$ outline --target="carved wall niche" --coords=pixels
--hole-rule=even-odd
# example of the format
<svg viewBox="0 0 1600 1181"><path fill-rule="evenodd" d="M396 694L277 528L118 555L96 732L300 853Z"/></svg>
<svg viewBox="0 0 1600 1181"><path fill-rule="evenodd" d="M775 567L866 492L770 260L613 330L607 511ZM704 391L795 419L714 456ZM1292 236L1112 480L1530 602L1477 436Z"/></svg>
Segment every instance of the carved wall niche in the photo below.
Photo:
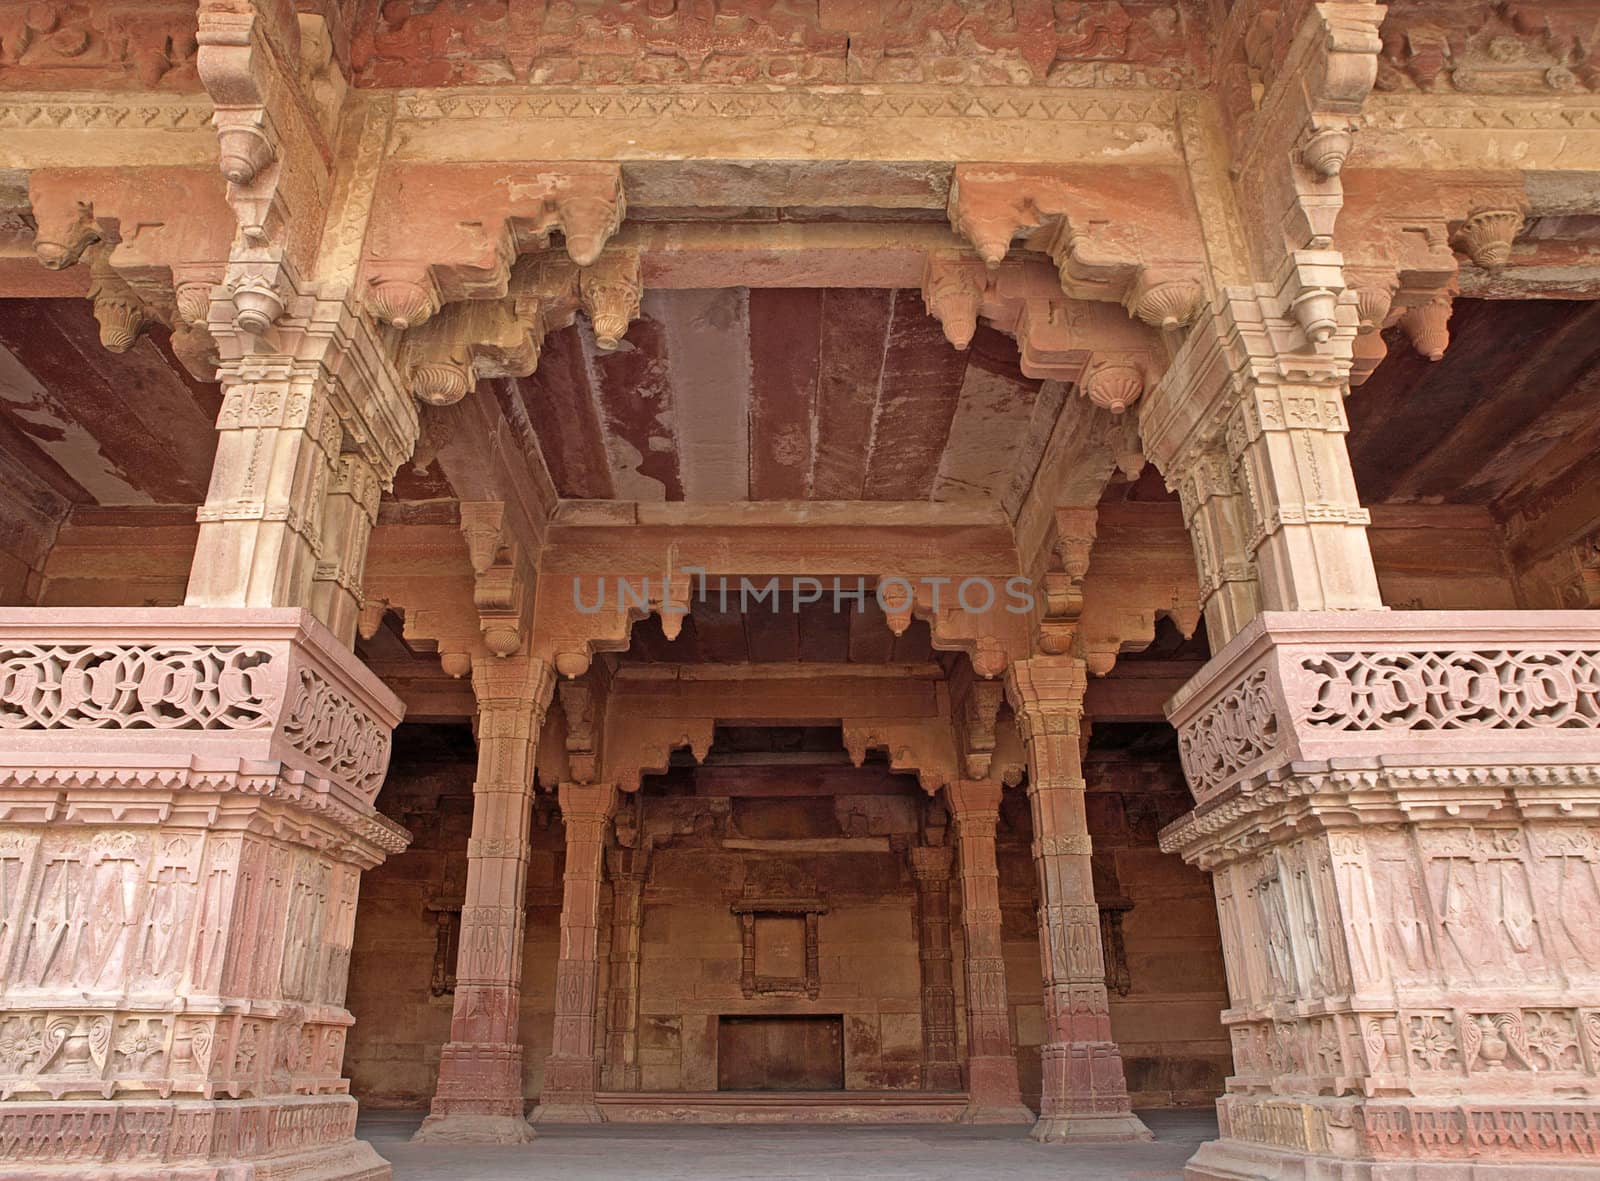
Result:
<svg viewBox="0 0 1600 1181"><path fill-rule="evenodd" d="M742 938L741 991L746 999L761 997L804 997L815 1001L820 994L819 917L830 909L822 898L766 898L747 895L732 903L731 911L740 917ZM799 969L799 975L771 974L791 967ZM796 935L804 944L795 950Z"/></svg>

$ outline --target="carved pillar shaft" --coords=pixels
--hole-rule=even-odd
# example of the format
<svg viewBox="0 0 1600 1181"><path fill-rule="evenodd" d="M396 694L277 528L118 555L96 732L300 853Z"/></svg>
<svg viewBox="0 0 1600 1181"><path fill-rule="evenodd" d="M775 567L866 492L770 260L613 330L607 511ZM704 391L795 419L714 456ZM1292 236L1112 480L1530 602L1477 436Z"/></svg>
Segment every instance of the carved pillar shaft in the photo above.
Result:
<svg viewBox="0 0 1600 1181"><path fill-rule="evenodd" d="M430 1114L416 1137L422 1141L516 1143L533 1137L523 1114L522 1053L518 1032L526 879L534 777L533 755L552 690L553 672L546 663L526 657L484 658L474 661L473 682L478 701L478 774L474 786L473 821L462 915L450 1042L441 1050L440 1075Z"/></svg>
<svg viewBox="0 0 1600 1181"><path fill-rule="evenodd" d="M1012 664L1008 672L1008 690L1027 751L1030 802L1034 832L1033 852L1039 888L1039 934L1044 983L1046 1042L1042 1047L1043 1083L1040 1117L1032 1135L1043 1141L1148 1139L1151 1135L1131 1112L1120 1052L1111 1035L1098 909L1095 902L1079 745L1083 695L1087 678L1083 662L1068 658L1037 658Z"/></svg>
<svg viewBox="0 0 1600 1181"><path fill-rule="evenodd" d="M594 1096L598 1072L594 1041L595 1014L597 1001L599 916L604 844L617 796L615 786L562 783L558 792L566 839L566 855L560 937L560 955L557 967L553 1041L534 1121L569 1122L600 1122Z"/></svg>
<svg viewBox="0 0 1600 1181"><path fill-rule="evenodd" d="M285 356L264 356L231 363L219 370L224 402L217 422L218 445L206 501L197 514L200 526L186 599L187 605L248 607L310 604L318 561L323 552L324 504L337 476L343 436L327 379L318 366L304 364Z"/></svg>
<svg viewBox="0 0 1600 1181"><path fill-rule="evenodd" d="M999 783L963 780L945 789L956 829L962 902L967 1018L967 1083L969 1106L963 1120L978 1123L1032 1123L1033 1115L1021 1104L1016 1057L1011 1035L1002 932L995 836L1002 788Z"/></svg>
<svg viewBox="0 0 1600 1181"><path fill-rule="evenodd" d="M1256 563L1247 543L1246 504L1234 480L1232 465L1224 448L1215 445L1204 450L1186 466L1178 483L1181 505L1194 550L1207 635L1214 648L1222 646L1260 610Z"/></svg>
<svg viewBox="0 0 1600 1181"><path fill-rule="evenodd" d="M642 905L649 849L607 849L613 896L610 959L610 978L607 1002L606 1053L602 1072L603 1088L614 1091L638 1091L641 1085L638 1051L638 1002Z"/></svg>
<svg viewBox="0 0 1600 1181"><path fill-rule="evenodd" d="M1251 382L1233 408L1226 425L1226 445L1245 507L1246 548L1256 567L1263 610L1347 610L1380 607L1382 603L1366 534L1369 515L1360 505L1344 437L1348 430L1341 385L1334 383L1295 385Z"/></svg>
<svg viewBox="0 0 1600 1181"><path fill-rule="evenodd" d="M950 878L952 854L948 847L915 847L908 854L917 890L918 903L917 920L921 982L923 1051L922 1086L925 1091L959 1091L961 1080L957 1052L950 924Z"/></svg>
<svg viewBox="0 0 1600 1181"><path fill-rule="evenodd" d="M381 486L376 470L369 461L356 452L346 452L338 457L334 478L325 500L320 540L321 554L314 569L310 608L343 642L353 645L362 604L362 584L368 542L377 517Z"/></svg>

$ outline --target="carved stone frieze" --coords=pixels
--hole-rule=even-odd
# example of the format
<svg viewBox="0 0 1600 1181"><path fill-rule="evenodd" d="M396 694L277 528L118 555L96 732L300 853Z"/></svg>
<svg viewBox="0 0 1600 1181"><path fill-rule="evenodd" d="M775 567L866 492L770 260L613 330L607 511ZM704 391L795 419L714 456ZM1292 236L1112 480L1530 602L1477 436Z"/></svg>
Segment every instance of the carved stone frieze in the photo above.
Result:
<svg viewBox="0 0 1600 1181"><path fill-rule="evenodd" d="M810 7L787 0L764 0L755 6L700 8L669 0L610 9L588 0L570 9L526 14L503 2L481 5L463 30L456 3L439 7L409 2L363 6L353 52L357 81L365 85L458 86L512 81L567 85L643 84L696 81L719 83L939 83L1174 86L1205 79L1207 67L1201 6L1152 0L1096 1L1064 9L1027 2L1003 10L953 9L923 0L892 10L827 1Z"/></svg>

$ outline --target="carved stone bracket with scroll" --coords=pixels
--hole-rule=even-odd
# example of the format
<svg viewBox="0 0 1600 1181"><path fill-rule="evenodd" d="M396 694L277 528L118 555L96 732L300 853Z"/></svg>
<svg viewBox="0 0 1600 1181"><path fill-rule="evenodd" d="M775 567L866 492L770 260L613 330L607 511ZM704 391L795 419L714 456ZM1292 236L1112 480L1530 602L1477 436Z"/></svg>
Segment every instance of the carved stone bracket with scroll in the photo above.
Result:
<svg viewBox="0 0 1600 1181"><path fill-rule="evenodd" d="M1360 334L1354 344L1353 386L1362 383L1387 354L1380 331L1397 323L1421 355L1437 362L1449 346L1449 321L1463 262L1492 273L1509 262L1514 240L1523 227L1526 203L1519 177L1487 178L1474 175L1456 184L1441 184L1437 176L1403 175L1386 178L1380 188L1368 177L1349 183L1340 243L1344 247L1346 280L1359 294Z"/></svg>
<svg viewBox="0 0 1600 1181"><path fill-rule="evenodd" d="M1159 342L1152 331L1092 299L1064 299L1056 276L1042 261L1008 260L989 269L971 255L954 252L930 254L924 275L923 297L930 314L941 321L947 339L958 348L966 348L980 318L1018 340L1022 373L1029 377L1070 383L1093 403L1119 415L1136 401L1161 370Z"/></svg>
<svg viewBox="0 0 1600 1181"><path fill-rule="evenodd" d="M36 169L29 176L29 196L35 228L34 253L45 268L58 271L87 260L90 270L88 289L105 348L125 352L149 326L160 323L173 331L173 351L198 380L215 380L216 346L206 327L214 287L223 280L233 233L220 179L211 171L196 169L82 169Z"/></svg>
<svg viewBox="0 0 1600 1181"><path fill-rule="evenodd" d="M531 623L534 576L515 529L510 528L505 503L463 501L460 507L462 532L466 541L475 576L474 598L484 643L492 655L508 656L521 649Z"/></svg>
<svg viewBox="0 0 1600 1181"><path fill-rule="evenodd" d="M612 163L569 163L548 165L474 166L411 164L387 168L380 197L373 210L359 282L365 304L379 319L402 329L422 324L445 304L460 300L505 298L510 289L512 268L519 254L546 249L557 230L563 235L567 257L580 268L595 264L625 215L620 169Z"/></svg>
<svg viewBox="0 0 1600 1181"><path fill-rule="evenodd" d="M951 224L992 271L1000 266L1020 233L1027 249L1047 253L1055 264L1060 290L1072 299L1121 302L1133 316L1156 328L1179 328L1192 318L1203 299L1204 252L1201 231L1179 176L1162 169L1093 170L1035 166L961 164L956 167L948 207Z"/></svg>

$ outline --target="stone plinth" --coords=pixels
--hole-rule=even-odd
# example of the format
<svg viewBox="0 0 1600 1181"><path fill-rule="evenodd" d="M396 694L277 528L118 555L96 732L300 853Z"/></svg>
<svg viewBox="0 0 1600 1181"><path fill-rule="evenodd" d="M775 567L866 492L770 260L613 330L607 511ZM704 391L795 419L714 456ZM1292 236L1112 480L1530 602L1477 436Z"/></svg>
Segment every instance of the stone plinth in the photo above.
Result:
<svg viewBox="0 0 1600 1181"><path fill-rule="evenodd" d="M1191 1177L1394 1178L1589 1176L1600 1163L1600 858L1600 619L1592 612L1265 613L1251 623L1168 705L1198 808L1162 832L1162 846L1213 872L1232 1006L1225 1012L1236 1068L1219 1106L1221 1138L1202 1147L1189 1164Z"/></svg>
<svg viewBox="0 0 1600 1181"><path fill-rule="evenodd" d="M0 611L0 1166L7 1175L103 1175L127 1178L262 1178L364 1179L389 1176L387 1164L354 1137L355 1105L341 1071L350 1016L344 1004L360 873L405 847L408 835L373 809L402 707L307 611L186 609Z"/></svg>

